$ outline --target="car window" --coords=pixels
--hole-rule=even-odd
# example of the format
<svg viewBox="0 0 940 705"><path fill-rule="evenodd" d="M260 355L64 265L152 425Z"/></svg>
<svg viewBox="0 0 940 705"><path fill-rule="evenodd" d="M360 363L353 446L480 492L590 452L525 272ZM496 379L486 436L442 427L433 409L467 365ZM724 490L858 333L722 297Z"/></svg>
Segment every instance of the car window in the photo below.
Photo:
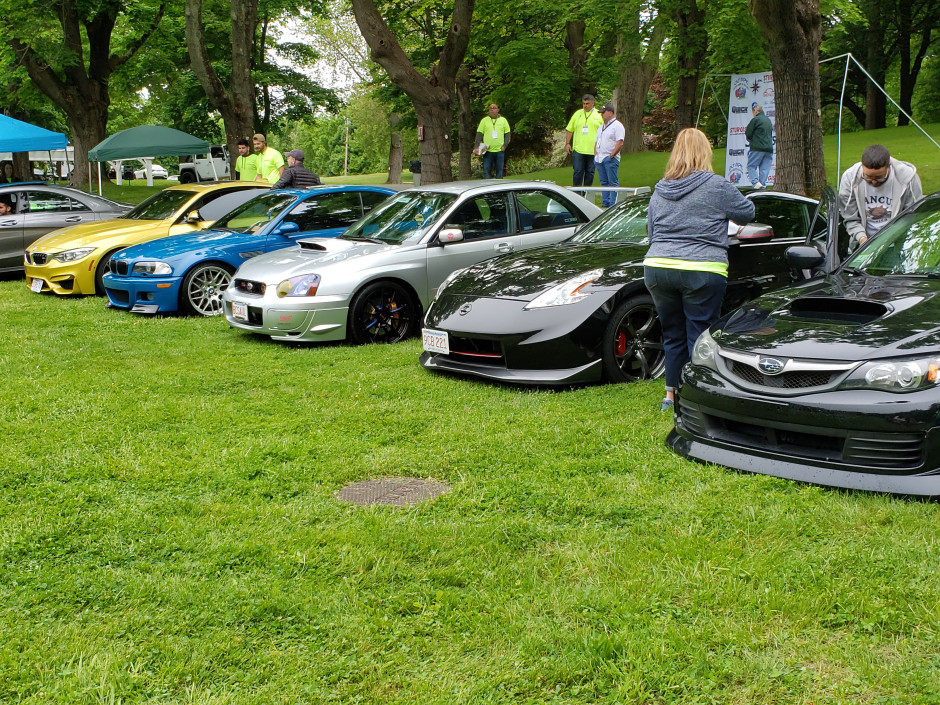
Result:
<svg viewBox="0 0 940 705"><path fill-rule="evenodd" d="M794 238L805 239L807 218L806 205L802 202L770 196L752 198L755 208L755 215L752 222L770 225L773 229L775 239L784 238Z"/></svg>
<svg viewBox="0 0 940 705"><path fill-rule="evenodd" d="M193 206L199 213L201 221L211 221L217 220L234 209L257 195L261 189L241 189L233 188L208 193Z"/></svg>
<svg viewBox="0 0 940 705"><path fill-rule="evenodd" d="M386 200L390 196L381 192L365 191L360 192L360 193L363 210L363 213L368 213L376 206Z"/></svg>
<svg viewBox="0 0 940 705"><path fill-rule="evenodd" d="M447 218L444 227L462 229L464 240L474 240L505 235L510 232L509 204L509 192L487 194L469 199Z"/></svg>
<svg viewBox="0 0 940 705"><path fill-rule="evenodd" d="M171 217L194 196L195 192L188 190L174 190L168 189L159 192L137 205L123 217L127 219L144 220L164 220Z"/></svg>
<svg viewBox="0 0 940 705"><path fill-rule="evenodd" d="M47 191L30 189L24 192L25 197L18 205L19 212L40 213L56 213L82 211L90 210L84 203L63 194Z"/></svg>
<svg viewBox="0 0 940 705"><path fill-rule="evenodd" d="M223 216L213 224L213 229L226 229L238 232L255 232L282 213L287 208L297 200L297 196L279 192L264 192Z"/></svg>
<svg viewBox="0 0 940 705"><path fill-rule="evenodd" d="M418 240L436 223L438 219L454 202L456 198L455 194L430 191L406 191L391 197L376 207L371 212L342 234L340 238L354 240L359 239L374 240L394 244L400 244L407 240Z"/></svg>
<svg viewBox="0 0 940 705"><path fill-rule="evenodd" d="M543 190L517 191L516 198L519 208L520 227L523 231L527 231L572 226L588 220L579 211L560 195Z"/></svg>
<svg viewBox="0 0 940 705"><path fill-rule="evenodd" d="M283 221L297 223L301 232L306 232L349 227L362 216L361 205L358 192L339 192L341 193L325 194L309 198L296 205L285 217Z"/></svg>
<svg viewBox="0 0 940 705"><path fill-rule="evenodd" d="M571 242L592 243L603 243L648 244L647 215L649 196L641 196L628 199L607 210L600 216L586 225L567 241Z"/></svg>

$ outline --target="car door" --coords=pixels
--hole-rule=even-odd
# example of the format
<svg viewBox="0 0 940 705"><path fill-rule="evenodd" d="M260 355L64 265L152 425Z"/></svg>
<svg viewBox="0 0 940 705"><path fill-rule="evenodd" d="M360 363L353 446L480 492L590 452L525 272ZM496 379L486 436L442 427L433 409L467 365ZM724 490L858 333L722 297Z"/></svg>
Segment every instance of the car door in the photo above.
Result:
<svg viewBox="0 0 940 705"><path fill-rule="evenodd" d="M30 186L21 193L22 198L17 210L23 215L23 249L44 234L60 228L97 220L95 214L85 203L60 192Z"/></svg>
<svg viewBox="0 0 940 705"><path fill-rule="evenodd" d="M781 194L763 192L751 194L750 198L755 206L755 215L752 222L772 226L774 236L769 240L754 242L739 241L733 236L729 237L728 255L729 259L728 286L725 299L725 309L730 310L763 293L792 283L793 273L786 260L786 250L792 246L805 244L810 220L809 206L815 207L815 203Z"/></svg>
<svg viewBox="0 0 940 705"><path fill-rule="evenodd" d="M274 233L268 236L267 250L279 249L292 244L300 239L312 237L335 237L341 234L362 216L362 203L358 192L348 191L320 194L304 199L293 206L282 218L281 223L294 223L299 227L295 232L277 233L280 228L274 228Z"/></svg>
<svg viewBox="0 0 940 705"><path fill-rule="evenodd" d="M514 192L516 206L524 248L556 243L572 235L578 225L590 219L562 195L546 189L528 189Z"/></svg>
<svg viewBox="0 0 940 705"><path fill-rule="evenodd" d="M25 248L23 233L24 214L17 212L22 200L22 192L4 191L0 199L12 208L12 213L0 217L0 271L23 268L23 255Z"/></svg>
<svg viewBox="0 0 940 705"><path fill-rule="evenodd" d="M430 299L441 282L452 272L498 255L509 254L522 248L522 237L518 230L514 206L510 191L499 191L485 194L469 195L462 200L443 219L427 248L427 287L426 296ZM443 229L459 229L464 237L458 242L442 244L439 235Z"/></svg>

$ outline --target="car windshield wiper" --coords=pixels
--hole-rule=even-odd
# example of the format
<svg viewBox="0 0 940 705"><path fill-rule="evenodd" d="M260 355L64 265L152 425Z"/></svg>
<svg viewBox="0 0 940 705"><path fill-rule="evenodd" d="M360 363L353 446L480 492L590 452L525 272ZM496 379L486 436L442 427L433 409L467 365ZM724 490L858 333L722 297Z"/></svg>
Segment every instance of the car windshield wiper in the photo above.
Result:
<svg viewBox="0 0 940 705"><path fill-rule="evenodd" d="M867 276L869 274L864 270L853 267L843 267L841 271L846 273L863 276Z"/></svg>
<svg viewBox="0 0 940 705"><path fill-rule="evenodd" d="M342 238L349 240L359 242L365 242L377 244L389 244L384 241L376 238L362 237L352 237L348 238Z"/></svg>

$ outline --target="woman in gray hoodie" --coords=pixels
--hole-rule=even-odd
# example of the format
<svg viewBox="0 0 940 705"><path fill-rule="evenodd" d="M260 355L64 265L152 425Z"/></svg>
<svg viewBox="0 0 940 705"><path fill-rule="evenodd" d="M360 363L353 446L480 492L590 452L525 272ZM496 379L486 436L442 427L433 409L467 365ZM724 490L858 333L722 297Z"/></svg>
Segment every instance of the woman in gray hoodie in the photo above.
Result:
<svg viewBox="0 0 940 705"><path fill-rule="evenodd" d="M747 223L754 217L754 206L735 186L713 172L711 146L705 134L692 127L679 132L663 178L657 185L649 203L648 220L650 247L644 261L646 286L654 302L663 329L666 384L666 397L661 404L664 412L672 407L682 367L690 358L697 337L719 317L727 283L728 261L728 220Z"/></svg>

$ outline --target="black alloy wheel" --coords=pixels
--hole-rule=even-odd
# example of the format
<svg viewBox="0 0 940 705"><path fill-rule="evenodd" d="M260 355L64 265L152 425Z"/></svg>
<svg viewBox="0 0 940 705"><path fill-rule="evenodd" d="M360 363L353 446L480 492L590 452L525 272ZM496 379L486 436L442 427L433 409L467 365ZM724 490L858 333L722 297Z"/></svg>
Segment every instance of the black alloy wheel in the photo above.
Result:
<svg viewBox="0 0 940 705"><path fill-rule="evenodd" d="M622 383L656 378L664 374L665 362L662 328L652 299L649 295L641 294L630 298L619 305L612 314L605 330L603 341L603 363L606 378L611 382Z"/></svg>
<svg viewBox="0 0 940 705"><path fill-rule="evenodd" d="M114 254L120 250L115 250L104 255L99 262L95 271L95 294L98 296L105 296L106 293L103 281L104 274L107 273L109 263Z"/></svg>
<svg viewBox="0 0 940 705"><path fill-rule="evenodd" d="M373 343L397 343L414 334L419 317L418 307L413 297L403 286L391 281L380 281L368 285L355 296L352 303L349 324L349 333L353 341L358 344Z"/></svg>

